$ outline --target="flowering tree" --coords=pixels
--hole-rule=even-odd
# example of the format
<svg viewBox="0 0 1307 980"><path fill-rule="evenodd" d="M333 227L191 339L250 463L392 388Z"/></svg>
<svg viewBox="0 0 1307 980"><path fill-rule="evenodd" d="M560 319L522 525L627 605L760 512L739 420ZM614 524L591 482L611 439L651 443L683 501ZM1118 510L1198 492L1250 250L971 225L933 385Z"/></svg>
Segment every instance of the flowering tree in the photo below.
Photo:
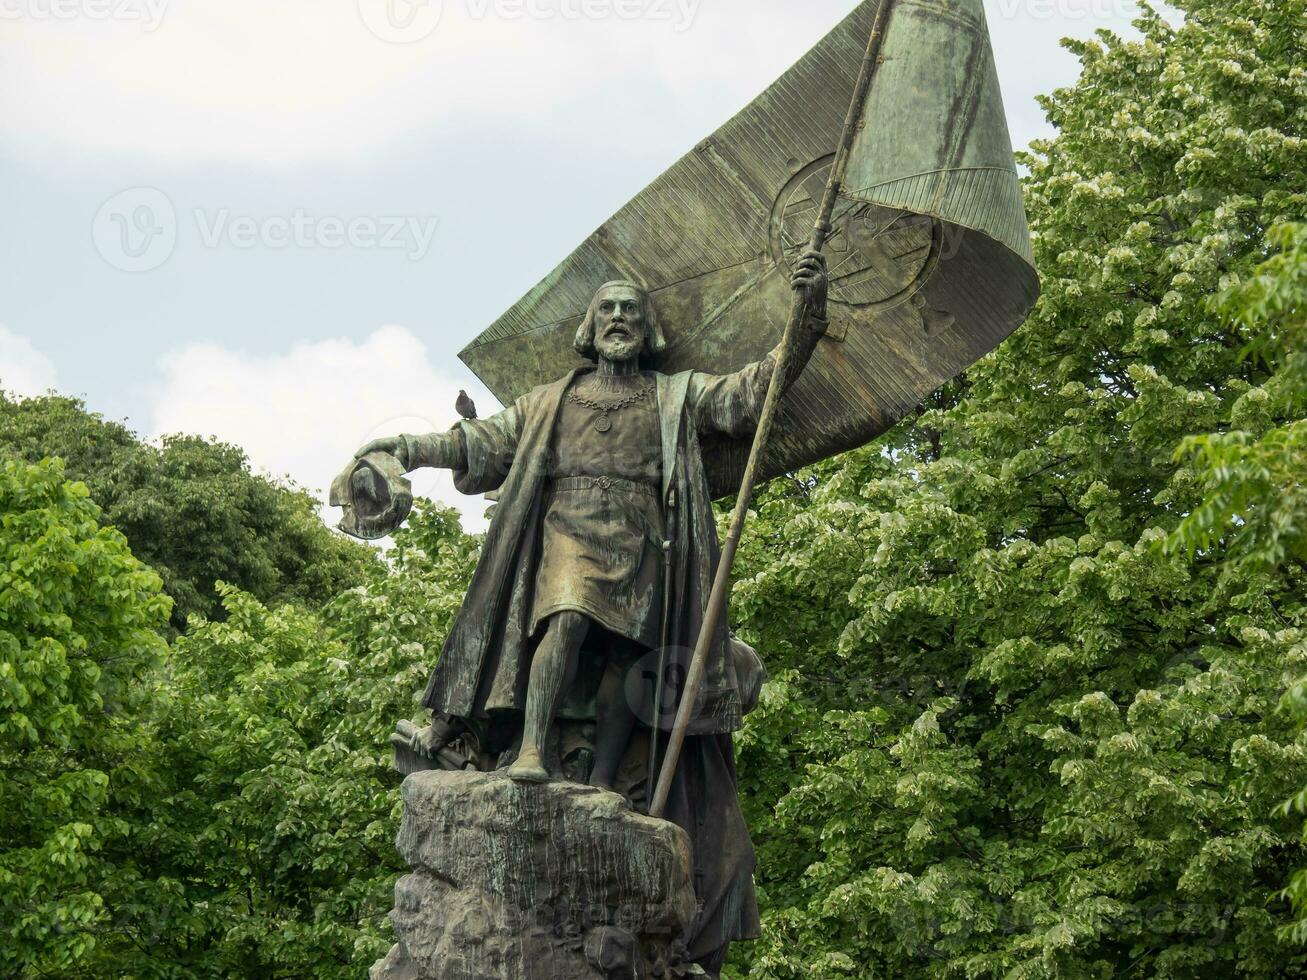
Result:
<svg viewBox="0 0 1307 980"><path fill-rule="evenodd" d="M1307 960L1286 931L1291 908L1280 892L1303 857L1295 823L1278 805L1307 782L1307 741L1279 706L1289 676L1306 670L1302 544L1302 378L1289 351L1302 306L1283 283L1302 280L1301 230L1282 226L1307 211L1303 0L1183 2L1178 28L1146 10L1132 42L1108 34L1068 45L1082 58L1082 78L1043 102L1058 135L1031 148L1026 193L1044 294L1028 325L881 443L773 485L762 498L734 597L738 624L769 661L774 676L742 739L742 781L760 842L766 937L737 964L750 977L916 976L1037 977L1303 975Z"/></svg>

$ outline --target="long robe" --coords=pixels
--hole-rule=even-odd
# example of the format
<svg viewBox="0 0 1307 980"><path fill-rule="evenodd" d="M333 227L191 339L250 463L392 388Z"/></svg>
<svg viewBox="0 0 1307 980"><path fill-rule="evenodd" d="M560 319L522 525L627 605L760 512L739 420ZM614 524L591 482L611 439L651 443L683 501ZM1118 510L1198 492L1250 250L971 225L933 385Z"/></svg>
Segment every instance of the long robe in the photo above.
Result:
<svg viewBox="0 0 1307 980"><path fill-rule="evenodd" d="M423 700L435 713L485 720L523 711L535 639L531 634L532 593L538 561L550 446L562 398L582 369L552 384L535 389L489 419L464 421L459 425L466 450L466 466L453 472L458 490L470 494L501 491L472 582ZM665 816L682 827L690 838L700 912L686 939L692 958L718 965L730 940L755 938L761 933L752 877L756 857L738 801L731 735L742 723L741 683L730 648L727 625L721 622L710 648L706 672ZM698 434L744 440L756 427L774 365L772 356L730 375L716 376L693 372L656 376L662 455L662 502L672 559L669 619L669 663L681 665L664 673L664 680L685 676L721 554ZM680 693L668 683L662 704L675 704ZM664 711L657 725L669 730L673 713ZM652 710L645 710L641 720L653 725Z"/></svg>
<svg viewBox="0 0 1307 980"><path fill-rule="evenodd" d="M467 494L501 492L466 599L451 631L423 701L435 712L473 719L524 708L532 652L531 611L551 439L561 400L581 368L555 383L532 390L507 409L485 420L465 420L459 424L466 449L466 468L454 471L456 488ZM671 660L688 669L691 650L697 638L720 553L699 441L700 431L745 439L757 425L774 361L770 356L733 374L717 376L693 372L656 376L663 459L661 497L671 545L672 581L669 640ZM742 718L738 679L729 653L727 625L722 621L710 649L707 668L689 735L723 734L739 730Z"/></svg>

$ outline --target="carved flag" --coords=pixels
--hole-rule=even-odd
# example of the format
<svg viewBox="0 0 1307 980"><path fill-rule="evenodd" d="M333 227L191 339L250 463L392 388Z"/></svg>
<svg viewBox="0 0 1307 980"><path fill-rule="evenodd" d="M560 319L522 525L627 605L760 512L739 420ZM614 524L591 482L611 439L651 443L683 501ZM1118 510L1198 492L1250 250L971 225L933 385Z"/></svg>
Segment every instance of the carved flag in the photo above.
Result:
<svg viewBox="0 0 1307 980"><path fill-rule="evenodd" d="M1039 294L1024 211L981 0L894 0L875 77L826 250L831 276L831 332L783 403L763 467L764 478L864 444L889 428L934 390L986 354L1022 323ZM649 287L669 341L659 369L730 372L760 358L779 342L790 307L788 282L793 263L807 242L834 156L878 2L867 0L762 95L643 190L459 355L504 404L580 363L571 341L596 287L611 279L634 279ZM750 444L725 441L703 446L715 494L735 490Z"/></svg>

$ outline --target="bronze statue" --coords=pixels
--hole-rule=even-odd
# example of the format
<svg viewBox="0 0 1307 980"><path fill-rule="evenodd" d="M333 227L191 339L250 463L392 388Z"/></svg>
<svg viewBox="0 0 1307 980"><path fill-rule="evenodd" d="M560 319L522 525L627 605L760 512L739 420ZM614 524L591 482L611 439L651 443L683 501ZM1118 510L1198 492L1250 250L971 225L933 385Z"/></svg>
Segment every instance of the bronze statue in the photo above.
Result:
<svg viewBox="0 0 1307 980"><path fill-rule="evenodd" d="M514 758L506 772L518 781L547 781L546 745L560 707L572 719L592 712L594 731L590 784L620 789L619 772L638 722L666 728L666 721L652 717L653 691L630 672L651 651L668 648L662 681L674 686L697 634L718 557L717 531L698 441L702 432L744 438L755 425L771 379L776 353L727 376L685 372L668 377L652 368L666 341L655 310L641 285L621 280L600 286L575 337L575 349L596 366L578 369L487 419L464 419L450 432L379 439L358 450L359 461L388 453L408 472L422 467L450 468L463 493L500 492L474 580L423 698L439 722L414 736L415 749L428 756L441 752L464 725L493 730ZM731 733L740 727L745 697L729 633L723 626L715 643L692 727L693 747L668 816L690 833L705 911L692 952L718 965L730 940L758 934L751 880L753 853L736 798ZM805 299L807 314L783 388L796 380L826 328L827 281L824 258L812 251L798 262L791 284ZM521 730L516 752L503 731ZM663 701L674 711L679 692L672 690ZM372 482L353 488L365 496L374 492ZM371 466L359 468L360 479L372 480ZM702 818L710 806L715 813L706 830Z"/></svg>
<svg viewBox="0 0 1307 980"><path fill-rule="evenodd" d="M498 503L471 587L425 695L434 723L420 732L406 722L392 738L401 772L438 768L480 773L421 773L405 783L404 853L415 874L397 885L397 945L376 977L453 976L449 951L473 949L481 959L458 978L717 975L731 941L758 935L752 847L737 798L732 737L762 687L762 663L725 625L729 575L756 481L864 444L896 423L926 394L989 351L1024 320L1039 291L981 0L865 0L776 85L647 187L459 355L508 409L484 420L462 396L454 431L371 442L332 488L349 532L373 537L402 520L412 499L403 473L424 465L451 468L461 491L493 494ZM666 826L661 816L683 828L690 855L673 832L668 867L684 870L650 883L637 902L677 893L683 913L665 944L645 913L627 934L613 920L621 903L603 902L604 915L569 919L597 952L573 974L541 957L576 938L564 929L532 938L500 921L467 935L467 915L427 915L451 889L473 910L491 893L499 910L537 906L503 883L555 885L577 881L605 896L632 877L583 855L624 853ZM460 830L493 844L490 865L470 874L443 834ZM614 849L604 845L603 819L572 819L607 802L634 820ZM737 502L725 540L719 544L711 500L734 492ZM464 799L501 818L488 832L481 814L451 819ZM580 355L596 364L559 377ZM838 322L826 321L827 288ZM609 281L584 305L595 280ZM578 853L556 860L555 845ZM825 349L805 370L820 338Z"/></svg>

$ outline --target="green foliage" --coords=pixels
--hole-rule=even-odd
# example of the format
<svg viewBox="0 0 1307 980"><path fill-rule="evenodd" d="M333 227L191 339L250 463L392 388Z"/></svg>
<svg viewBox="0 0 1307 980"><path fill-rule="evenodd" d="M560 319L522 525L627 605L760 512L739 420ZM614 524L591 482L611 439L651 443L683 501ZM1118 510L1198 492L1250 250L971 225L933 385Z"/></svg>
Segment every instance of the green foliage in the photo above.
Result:
<svg viewBox="0 0 1307 980"><path fill-rule="evenodd" d="M1303 2L1186 2L1178 29L1146 12L1137 42L1110 36L1071 45L1084 62L1080 83L1045 100L1058 137L1034 146L1025 187L1044 293L1028 325L880 443L771 486L760 498L732 602L735 621L773 669L762 703L739 740L747 810L759 842L765 939L737 952L736 975L764 978L864 976L917 977L1297 976L1307 974L1307 957L1280 930L1291 918L1280 891L1303 856L1293 820L1277 805L1307 781L1307 738L1278 707L1288 677L1307 671L1302 565L1250 559L1294 555L1301 539L1301 466L1270 433L1301 420L1301 384L1291 383L1301 305L1300 231L1266 232L1307 210L1302 133L1307 116ZM1229 445L1246 451L1232 477L1226 456ZM1235 494L1222 482L1257 478Z"/></svg>
<svg viewBox="0 0 1307 980"><path fill-rule="evenodd" d="M1307 975L1307 874L1301 813L1307 812L1307 558L1304 554L1304 248L1305 0L1183 0L1180 28L1145 12L1138 41L1074 42L1084 75L1044 103L1059 135L1032 148L1026 192L1044 293L1028 325L877 444L764 488L741 552L733 621L768 661L772 677L739 739L742 799L757 840L765 938L737 949L733 975L764 979L848 977L1085 978ZM167 598L56 462L0 469L0 646L0 969L14 977L355 977L385 950L399 803L385 735L398 717L422 717L415 701L466 590L478 549L449 511L422 506L382 566L319 526L310 499L250 475L239 449L189 438L150 447L65 398L0 403L0 445L21 458L63 457L177 599L174 626L199 613L166 655L154 631L167 617Z"/></svg>
<svg viewBox="0 0 1307 980"><path fill-rule="evenodd" d="M1307 570L1307 496L1302 481L1307 469L1307 276L1307 224L1285 224L1272 229L1268 237L1280 251L1261 265L1256 276L1226 292L1219 306L1250 335L1248 349L1270 373L1266 381L1243 398L1259 393L1255 410L1231 413L1237 418L1252 418L1254 428L1192 439L1183 447L1206 466L1207 499L1182 525L1175 536L1193 548L1208 548L1225 532L1225 549L1235 568L1275 569L1290 562L1300 575ZM1296 872L1283 893L1292 901L1299 916L1284 932L1291 941L1307 946L1307 868ZM1282 706L1302 725L1307 727L1307 678L1299 678L1286 693ZM1307 814L1307 787L1284 803L1281 814ZM1306 825L1300 838L1307 844Z"/></svg>
<svg viewBox="0 0 1307 980"><path fill-rule="evenodd" d="M108 924L119 869L107 853L130 829L120 817L121 809L140 799L149 759L143 749L141 713L151 692L149 677L165 646L157 632L167 621L169 606L157 575L134 559L120 533L98 526L99 513L83 485L66 482L61 463L29 464L11 459L0 464L0 973L6 976L67 976L77 971L96 954L98 933Z"/></svg>
<svg viewBox="0 0 1307 980"><path fill-rule="evenodd" d="M1261 265L1251 279L1227 290L1214 305L1248 338L1246 350L1268 374L1263 381L1239 396L1230 410L1229 431L1190 437L1182 442L1176 457L1191 460L1202 475L1205 491L1203 502L1176 529L1169 544L1194 552L1218 550L1243 566L1274 567L1286 560L1307 561L1307 490L1302 483L1307 461L1307 223L1277 225L1266 237L1280 251Z"/></svg>
<svg viewBox="0 0 1307 980"><path fill-rule="evenodd" d="M1307 868L1299 868L1288 881L1283 895L1292 902L1297 914L1297 918L1281 931L1285 939L1299 945L1307 945ZM1303 676L1296 681L1285 694L1282 705L1300 726L1307 727L1307 676ZM1307 814L1307 784L1282 804L1279 812L1284 815ZM1299 840L1307 846L1307 823L1304 823ZM1300 652L1303 645L1300 629L1299 634Z"/></svg>
<svg viewBox="0 0 1307 980"><path fill-rule="evenodd" d="M88 412L79 400L54 396L11 402L0 395L0 451L34 462L51 456L64 459L70 477L85 482L110 523L125 534L137 557L158 570L174 603L172 626L179 631L193 613L211 617L220 613L214 583L229 582L267 602L305 602L318 605L360 581L375 559L371 551L326 528L318 517L316 500L303 491L286 488L251 473L244 453L235 447L190 436L167 437L160 448L141 443L129 429Z"/></svg>
<svg viewBox="0 0 1307 980"><path fill-rule="evenodd" d="M273 610L232 586L219 587L225 614L221 622L197 620L173 647L155 704L154 752L157 766L157 794L134 819L133 887L122 895L112 939L88 976L313 978L355 977L389 948L385 918L392 904L394 881L402 867L394 848L400 806L387 736L397 719L417 715L415 701L470 578L477 543L463 534L454 512L425 506L397 538L392 573L379 573L318 611L287 605Z"/></svg>
<svg viewBox="0 0 1307 980"><path fill-rule="evenodd" d="M1244 349L1267 374L1236 400L1230 412L1229 430L1185 439L1176 454L1178 461L1191 460L1201 475L1205 495L1199 505L1180 523L1167 542L1171 550L1186 549L1191 556L1202 551L1221 561L1231 578L1256 572L1273 573L1289 562L1298 576L1307 571L1307 496L1301 478L1307 471L1307 287L1307 224L1286 222L1269 229L1267 243L1278 250L1247 280L1230 287L1211 304L1248 340ZM1307 945L1307 871L1297 870L1284 892L1297 909L1298 919L1282 931L1290 941ZM1298 679L1281 702L1288 713L1307 726L1307 679ZM1302 789L1282 805L1280 814L1307 813L1307 789ZM1285 625L1301 626L1301 603L1295 594L1292 609L1276 608ZM1295 644L1293 665L1303 660L1302 630L1282 630L1285 641ZM1307 844L1306 826L1301 839Z"/></svg>

